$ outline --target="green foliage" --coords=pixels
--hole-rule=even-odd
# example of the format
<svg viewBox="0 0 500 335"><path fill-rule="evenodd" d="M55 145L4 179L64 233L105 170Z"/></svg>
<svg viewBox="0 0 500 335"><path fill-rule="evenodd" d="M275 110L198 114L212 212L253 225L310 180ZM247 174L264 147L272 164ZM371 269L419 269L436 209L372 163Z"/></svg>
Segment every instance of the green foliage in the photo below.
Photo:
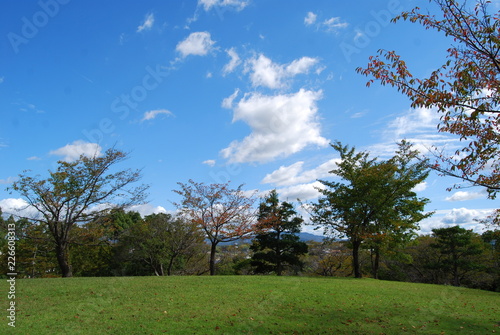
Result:
<svg viewBox="0 0 500 335"><path fill-rule="evenodd" d="M49 177L43 180L38 176L30 176L28 171L19 175L19 179L12 184L11 190L18 192L26 200L28 204L38 212L38 217L28 218L31 220L47 226L55 245L55 252L63 277L69 277L73 275L70 261L69 248L72 230L77 224L88 222L109 212L111 205L123 208L143 201L146 195L147 186L143 185L136 187L131 186L141 179L140 171L128 169L110 174L110 169L116 164L126 159L128 154L118 150L110 149L101 156L88 157L83 155L77 160L73 162L59 161L56 171L49 171Z"/></svg>
<svg viewBox="0 0 500 335"><path fill-rule="evenodd" d="M331 173L341 178L340 182L319 180L326 187L319 189L323 196L312 207L312 221L326 228L327 232L349 239L353 250L353 265L355 277L362 277L359 262L359 251L363 243L373 248L379 257L380 252L395 244L408 241L413 235L419 221L431 215L422 213L429 199L418 198L413 189L427 178L429 172L424 161L414 162L417 152L413 151L408 143L403 141L394 157L386 161L379 161L369 158L368 152L356 152L354 148L343 146L339 141L331 145L339 153L341 160ZM377 263L374 270L376 278Z"/></svg>
<svg viewBox="0 0 500 335"><path fill-rule="evenodd" d="M303 265L299 256L306 254L308 249L306 243L300 241L298 234L300 231L303 220L297 213L291 204L287 202L280 202L276 190L272 190L260 205L259 210L257 228L257 233L250 248L254 253L252 257L251 265L255 267L255 273L269 273L273 272L280 276L288 268L292 269L296 273L301 270Z"/></svg>
<svg viewBox="0 0 500 335"><path fill-rule="evenodd" d="M480 255L483 251L482 248L483 246L477 235L471 230L467 230L458 226L453 227L433 229L433 234L435 237L435 242L430 245L432 248L436 249L439 255L437 262L428 264L431 267L438 268L451 277L452 285L459 286L464 277L472 271L479 270L483 267L476 256Z"/></svg>
<svg viewBox="0 0 500 335"><path fill-rule="evenodd" d="M180 218L175 218L169 214L160 213L147 216L141 221L130 226L120 239L120 243L131 261L146 263L151 272L157 276L170 275L186 266L185 263L198 256L203 248L204 242L204 236L201 230L195 223L188 222Z"/></svg>

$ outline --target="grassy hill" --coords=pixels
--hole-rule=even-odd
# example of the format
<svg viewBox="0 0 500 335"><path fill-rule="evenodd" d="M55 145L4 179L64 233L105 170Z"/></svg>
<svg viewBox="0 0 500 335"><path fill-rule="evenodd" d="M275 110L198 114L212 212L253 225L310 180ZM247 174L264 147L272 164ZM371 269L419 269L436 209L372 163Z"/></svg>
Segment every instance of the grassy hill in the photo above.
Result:
<svg viewBox="0 0 500 335"><path fill-rule="evenodd" d="M4 293L0 334L250 334L483 334L500 333L500 294L491 292L443 286L380 281L368 279L357 280L353 279L258 276L204 276L200 277L152 277L84 278L16 280L16 296L17 312L15 330L7 325L7 281L1 280L0 289Z"/></svg>

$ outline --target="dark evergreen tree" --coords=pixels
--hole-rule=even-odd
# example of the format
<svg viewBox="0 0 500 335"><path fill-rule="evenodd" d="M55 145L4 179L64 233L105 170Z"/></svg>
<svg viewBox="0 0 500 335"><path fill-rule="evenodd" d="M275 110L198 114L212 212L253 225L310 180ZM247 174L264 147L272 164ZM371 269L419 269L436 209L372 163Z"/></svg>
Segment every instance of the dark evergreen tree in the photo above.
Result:
<svg viewBox="0 0 500 335"><path fill-rule="evenodd" d="M439 260L435 263L430 265L431 268L439 268L451 276L453 286L460 286L462 279L470 272L480 270L483 266L473 257L480 255L483 251L480 243L474 240L476 234L471 230L467 230L458 226L453 227L433 229L433 234L437 241L430 246L436 249L440 255Z"/></svg>
<svg viewBox="0 0 500 335"><path fill-rule="evenodd" d="M259 207L258 221L257 225L258 231L256 236L250 249L254 252L251 263L255 268L255 273L275 273L279 276L288 268L294 268L296 271L302 268L302 263L299 256L306 254L308 250L307 244L300 241L298 234L303 220L297 213L292 204L285 202L280 203L276 190L272 190Z"/></svg>

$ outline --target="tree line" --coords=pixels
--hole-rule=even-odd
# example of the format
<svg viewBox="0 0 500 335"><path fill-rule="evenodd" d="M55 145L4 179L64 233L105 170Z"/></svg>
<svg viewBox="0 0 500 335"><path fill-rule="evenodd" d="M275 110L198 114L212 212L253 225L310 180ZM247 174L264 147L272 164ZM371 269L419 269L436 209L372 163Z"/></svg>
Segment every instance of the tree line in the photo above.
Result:
<svg viewBox="0 0 500 335"><path fill-rule="evenodd" d="M421 160L408 142L402 141L393 157L383 160L337 142L331 145L341 156L336 169L331 171L334 180L321 180L320 196L316 202L300 204L309 212L311 224L323 229L329 240L323 244L305 243L298 236L304 220L292 203L280 200L277 191L273 190L261 198L258 205L256 195L242 190L243 184L233 189L229 182L222 184L207 184L190 180L174 190L180 197L175 214L158 213L142 217L139 213L126 210L129 205L145 199L146 185L131 186L140 179L140 172L128 170L113 172L107 170L121 161L128 155L115 149L110 149L101 157L82 157L73 163L59 162L59 168L45 179L24 172L11 188L21 193L36 212L36 216L0 218L0 226L5 236L9 227L16 226L17 272L28 279L40 277L166 275L265 274L352 275L357 278L368 276L378 279L421 281L497 289L498 275L498 253L495 245L497 230L481 236L459 227L435 229L431 237L417 237L418 223L433 214L424 211L429 199L419 197L414 190L429 174L428 162ZM487 283L468 281L470 273L489 272ZM440 257L420 261L427 253ZM2 248L2 256L7 258L7 243ZM421 254L421 247L428 248Z"/></svg>

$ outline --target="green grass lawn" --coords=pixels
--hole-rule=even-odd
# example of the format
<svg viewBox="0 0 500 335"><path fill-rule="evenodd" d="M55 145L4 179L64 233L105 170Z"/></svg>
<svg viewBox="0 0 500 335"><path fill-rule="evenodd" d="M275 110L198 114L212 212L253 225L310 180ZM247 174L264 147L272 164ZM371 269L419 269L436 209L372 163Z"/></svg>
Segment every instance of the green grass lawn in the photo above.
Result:
<svg viewBox="0 0 500 335"><path fill-rule="evenodd" d="M204 276L200 277L156 277L86 278L16 280L16 328L7 326L8 286L6 281L2 280L0 286L4 306L0 334L247 334L403 334L407 333L430 334L483 334L500 333L500 294L491 292L443 286L380 281L368 279L357 280L351 279L260 276Z"/></svg>

